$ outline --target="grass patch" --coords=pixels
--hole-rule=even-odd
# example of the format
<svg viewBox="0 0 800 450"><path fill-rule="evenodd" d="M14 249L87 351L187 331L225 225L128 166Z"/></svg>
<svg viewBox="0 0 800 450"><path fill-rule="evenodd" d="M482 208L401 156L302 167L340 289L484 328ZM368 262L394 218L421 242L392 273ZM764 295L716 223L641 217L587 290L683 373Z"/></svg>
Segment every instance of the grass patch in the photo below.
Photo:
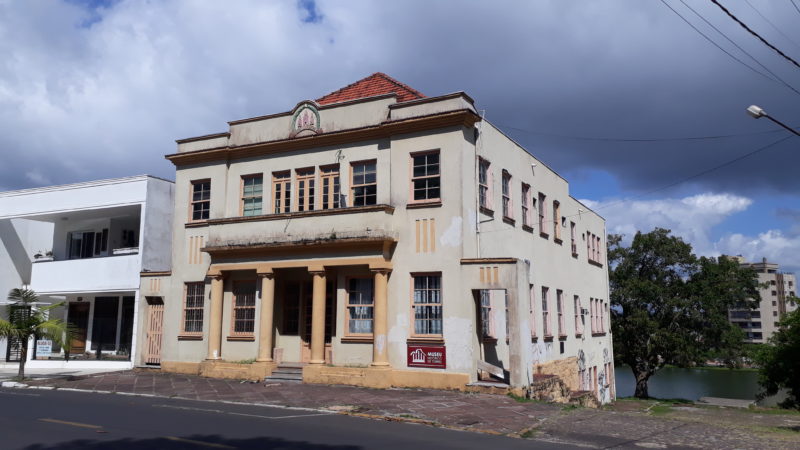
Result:
<svg viewBox="0 0 800 450"><path fill-rule="evenodd" d="M653 416L662 416L667 414L672 411L671 406L658 403L654 405L649 409L649 414Z"/></svg>
<svg viewBox="0 0 800 450"><path fill-rule="evenodd" d="M796 410L778 408L762 407L751 405L748 409L744 409L740 408L735 410L742 412L758 414L771 415L800 415L800 411Z"/></svg>
<svg viewBox="0 0 800 450"><path fill-rule="evenodd" d="M255 357L250 359L246 359L237 361L231 361L231 363L236 364L244 364L242 365L254 364L256 361Z"/></svg>
<svg viewBox="0 0 800 450"><path fill-rule="evenodd" d="M397 416L399 417L409 419L420 419L420 417L410 414L401 414Z"/></svg>
<svg viewBox="0 0 800 450"><path fill-rule="evenodd" d="M579 405L575 404L570 404L563 406L561 409L561 411L571 411L583 408Z"/></svg>
<svg viewBox="0 0 800 450"><path fill-rule="evenodd" d="M529 428L521 433L520 437L524 439L528 439L532 438L538 434L537 430L533 428Z"/></svg>
<svg viewBox="0 0 800 450"><path fill-rule="evenodd" d="M513 399L517 402L522 403L539 403L540 401L538 400L529 398L522 396L517 395L511 392L510 391L507 395L507 396Z"/></svg>

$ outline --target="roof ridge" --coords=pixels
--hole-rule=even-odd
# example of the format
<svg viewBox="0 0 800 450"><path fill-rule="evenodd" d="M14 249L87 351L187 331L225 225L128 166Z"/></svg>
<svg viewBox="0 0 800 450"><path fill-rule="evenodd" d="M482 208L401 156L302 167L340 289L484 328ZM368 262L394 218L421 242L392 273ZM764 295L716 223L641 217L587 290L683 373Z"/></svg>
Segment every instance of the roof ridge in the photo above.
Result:
<svg viewBox="0 0 800 450"><path fill-rule="evenodd" d="M383 77L389 81L393 83L414 93L422 98L427 97L419 91L413 88L406 84L401 82L390 76L382 72L377 72L372 75L379 75Z"/></svg>

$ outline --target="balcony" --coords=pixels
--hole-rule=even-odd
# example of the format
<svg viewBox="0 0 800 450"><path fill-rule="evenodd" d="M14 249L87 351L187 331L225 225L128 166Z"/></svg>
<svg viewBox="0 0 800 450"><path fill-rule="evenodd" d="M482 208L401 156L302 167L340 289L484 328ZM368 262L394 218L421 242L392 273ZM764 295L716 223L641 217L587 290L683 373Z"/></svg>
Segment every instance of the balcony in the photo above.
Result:
<svg viewBox="0 0 800 450"><path fill-rule="evenodd" d="M133 290L138 289L141 266L141 259L137 249L119 249L125 254L114 256L53 261L39 260L32 266L31 288L38 293L68 293L91 292L115 290Z"/></svg>

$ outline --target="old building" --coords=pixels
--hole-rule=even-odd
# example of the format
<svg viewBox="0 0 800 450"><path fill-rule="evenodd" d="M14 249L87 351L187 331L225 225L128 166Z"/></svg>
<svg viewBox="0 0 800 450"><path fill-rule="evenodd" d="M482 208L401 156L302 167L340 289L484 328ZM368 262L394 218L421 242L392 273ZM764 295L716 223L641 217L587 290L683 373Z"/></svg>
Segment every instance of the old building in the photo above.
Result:
<svg viewBox="0 0 800 450"><path fill-rule="evenodd" d="M230 122L227 132L179 140L177 152L166 156L176 166L172 272L143 274L142 291L150 308L140 364L159 364L165 370L211 375L253 377L299 371L304 382L339 383L378 387L414 386L462 389L490 376L523 390L543 374L558 375L571 390L593 391L603 402L613 398L613 366L609 321L604 219L570 196L568 182L484 119L464 92L429 97L383 74L377 73L314 101L301 101L291 111Z"/></svg>
<svg viewBox="0 0 800 450"><path fill-rule="evenodd" d="M122 178L4 192L0 192L0 294L4 301L10 289L27 287L38 293L40 302L33 308L62 303L62 307L50 310L49 315L67 320L76 332L69 341L68 352L61 347L0 340L0 359L11 365L20 360L20 345L29 345L29 368L132 368L138 352L133 338L139 325L139 287L141 271L167 270L170 265L173 192L173 182L149 176L134 176Z"/></svg>
<svg viewBox="0 0 800 450"><path fill-rule="evenodd" d="M781 272L777 263L770 263L764 258L759 262L746 262L742 256L736 257L742 267L750 268L758 272L758 282L762 285L759 289L760 299L757 309L734 309L729 311L729 318L730 322L741 327L746 335L746 342L757 343L765 343L778 328L778 322L788 312L796 310L798 306L793 299L796 295L796 278L794 274Z"/></svg>

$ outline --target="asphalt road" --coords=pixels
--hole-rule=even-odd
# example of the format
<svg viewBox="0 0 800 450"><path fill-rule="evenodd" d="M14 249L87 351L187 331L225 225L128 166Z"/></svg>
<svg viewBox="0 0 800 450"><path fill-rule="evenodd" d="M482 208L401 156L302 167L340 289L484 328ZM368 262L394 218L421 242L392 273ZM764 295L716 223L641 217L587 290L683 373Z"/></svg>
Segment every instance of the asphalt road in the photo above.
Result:
<svg viewBox="0 0 800 450"><path fill-rule="evenodd" d="M479 449L483 450L535 448L548 449L572 448L561 444L450 430L422 425L375 420L316 411L183 400L78 392L0 388L0 449L63 450L70 449L255 449L328 449L332 450L371 449Z"/></svg>

